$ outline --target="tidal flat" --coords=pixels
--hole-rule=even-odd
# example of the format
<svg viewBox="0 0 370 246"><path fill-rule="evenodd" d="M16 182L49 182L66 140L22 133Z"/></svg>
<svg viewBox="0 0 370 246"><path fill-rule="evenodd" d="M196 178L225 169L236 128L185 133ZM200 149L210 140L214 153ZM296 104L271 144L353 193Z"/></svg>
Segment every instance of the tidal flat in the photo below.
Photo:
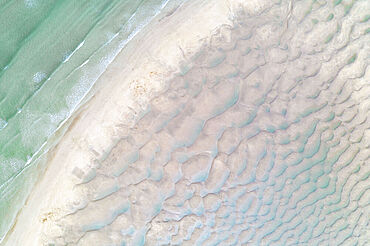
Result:
<svg viewBox="0 0 370 246"><path fill-rule="evenodd" d="M0 245L52 246L73 245L320 245L370 245L370 74L369 1L284 0L278 1L204 0L170 1L115 1L111 3L76 1L57 2L41 5L42 1L24 1L25 8L39 8L45 19L33 22L46 29L39 28L23 41L16 35L0 36L0 49L9 53L0 74L0 215ZM64 18L57 10L73 13L86 7L86 13L78 19L68 19L60 26L71 33L65 34L74 49L62 46L70 43L51 35L47 40L43 35L51 32L53 18ZM0 8L9 9L14 3L2 1ZM23 44L17 51L16 40Z"/></svg>

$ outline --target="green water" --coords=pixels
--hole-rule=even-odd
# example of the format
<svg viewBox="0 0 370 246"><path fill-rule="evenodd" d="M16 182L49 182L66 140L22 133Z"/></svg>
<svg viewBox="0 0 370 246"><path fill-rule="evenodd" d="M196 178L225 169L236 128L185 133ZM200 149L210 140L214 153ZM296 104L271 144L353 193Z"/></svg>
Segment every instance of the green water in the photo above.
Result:
<svg viewBox="0 0 370 246"><path fill-rule="evenodd" d="M45 166L42 156L53 144L50 138L57 139L54 134L79 106L82 100L108 65L131 38L157 14L168 2L164 0L25 0L0 0L0 242L14 221L15 215L23 205L26 198Z"/></svg>

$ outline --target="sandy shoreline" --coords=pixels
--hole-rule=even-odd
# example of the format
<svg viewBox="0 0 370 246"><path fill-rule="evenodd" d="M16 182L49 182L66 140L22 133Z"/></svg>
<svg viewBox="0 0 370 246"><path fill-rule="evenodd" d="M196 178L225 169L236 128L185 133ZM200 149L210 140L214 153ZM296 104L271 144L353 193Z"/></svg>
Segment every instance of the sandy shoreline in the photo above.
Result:
<svg viewBox="0 0 370 246"><path fill-rule="evenodd" d="M96 94L84 105L55 149L49 154L48 169L33 191L4 245L59 245L249 245L367 245L370 205L368 183L370 175L369 156L370 147L369 94L368 37L369 3L357 0L348 6L348 1L287 1L190 0L178 8L171 5L139 34L119 55L102 76L95 89Z"/></svg>
<svg viewBox="0 0 370 246"><path fill-rule="evenodd" d="M100 79L100 84L97 88L97 93L83 108L68 131L57 146L52 152L46 173L36 186L28 199L27 203L18 216L15 226L5 240L2 245L45 245L50 237L58 234L57 228L54 224L56 220L71 212L71 208L78 204L81 195L75 188L76 184L87 181L93 173L93 160L102 158L108 146L112 145L116 136L121 134L119 126L133 121L145 108L148 101L155 93L163 88L164 82L170 75L179 70L179 63L193 55L217 27L224 24L230 24L230 2L221 0L216 2L202 1L190 1L176 9L170 7L159 16L121 52Z"/></svg>

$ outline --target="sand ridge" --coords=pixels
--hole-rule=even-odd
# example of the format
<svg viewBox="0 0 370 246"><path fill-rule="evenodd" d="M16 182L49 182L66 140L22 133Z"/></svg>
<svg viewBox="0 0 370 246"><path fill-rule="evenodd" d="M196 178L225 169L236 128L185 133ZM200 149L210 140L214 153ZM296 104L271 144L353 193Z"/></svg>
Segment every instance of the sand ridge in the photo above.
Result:
<svg viewBox="0 0 370 246"><path fill-rule="evenodd" d="M100 80L103 86L95 88L98 92L90 102L84 106L79 116L53 152L50 158L47 171L42 180L38 183L18 217L15 227L5 240L3 245L41 245L48 242L48 237L59 233L53 223L71 211L70 206L78 206L82 194L75 189L76 184L82 181L78 177L91 175L92 161L104 155L106 147L113 144L115 135L119 132L119 125L132 121L138 117L136 111L140 112L156 90L160 90L166 77L179 69L179 62L183 60L185 55L191 56L202 44L218 26L229 22L229 11L230 3L226 1L217 1L216 5L205 1L190 1L184 4L170 3L165 11L139 35L129 44L109 67ZM208 17L204 22L203 17ZM189 20L187 16L193 16Z"/></svg>
<svg viewBox="0 0 370 246"><path fill-rule="evenodd" d="M142 49L124 51L102 79L106 81L58 146L45 177L33 196L34 211L40 211L33 218L36 225L31 233L39 235L40 243L55 245L276 245L356 244L366 245L369 207L368 201L369 155L369 86L366 80L369 48L366 39L365 9L369 7L364 0L351 5L347 3L319 1L312 3L308 1L249 1L241 6L242 1L189 1L156 24L130 47ZM37 205L43 192L52 190L44 196L41 206ZM31 207L25 209L23 216L28 216L33 211ZM162 37L148 41L148 37L156 37L156 30ZM132 61L123 70L122 65L128 60ZM35 238L30 234L23 239ZM334 17L326 18L332 11Z"/></svg>

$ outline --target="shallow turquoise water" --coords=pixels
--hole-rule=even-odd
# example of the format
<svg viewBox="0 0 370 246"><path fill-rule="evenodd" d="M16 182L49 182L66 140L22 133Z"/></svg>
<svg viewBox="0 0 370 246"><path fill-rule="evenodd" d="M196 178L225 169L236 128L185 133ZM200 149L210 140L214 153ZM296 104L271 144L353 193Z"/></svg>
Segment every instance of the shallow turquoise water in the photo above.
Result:
<svg viewBox="0 0 370 246"><path fill-rule="evenodd" d="M45 245L292 245L369 245L370 205L370 128L369 41L369 18L370 2L365 0L284 0L280 1L258 0L261 8L255 12L255 4L235 10L233 24L222 26L183 67L181 72L168 79L165 89L151 98L146 110L136 113L129 124L121 124L113 145L104 145L102 154L91 162L96 163L83 170L76 166L71 173L76 180L75 192L80 198L68 202L68 209L61 214L59 219L50 218L45 237ZM61 124L74 112L102 72L133 35L157 13L167 2L155 1L58 1L45 3L28 1L1 2L0 7L14 7L2 12L2 69L0 76L0 116L3 120L0 132L0 242L36 181L46 167L46 153L66 130Z"/></svg>
<svg viewBox="0 0 370 246"><path fill-rule="evenodd" d="M50 233L46 241L51 245L208 245L262 245L306 245L369 245L370 203L369 166L369 99L369 38L366 31L370 23L363 22L370 6L368 1L275 1L259 1L267 4L253 15L253 5L239 10L232 26L223 25L184 67L181 73L169 78L163 91L154 96L145 110L136 113L137 120L119 126L121 134L116 134L114 143L106 147L102 155L91 161L96 165L82 168L76 167L72 174L76 180L76 193L79 197L74 204L67 201L70 210L51 223L58 233ZM328 19L331 12L334 16Z"/></svg>
<svg viewBox="0 0 370 246"><path fill-rule="evenodd" d="M17 0L13 1L1 0L0 5L0 140L0 241L13 221L16 213L24 202L34 183L44 167L39 159L53 144L50 138L61 125L76 109L108 65L133 36L155 16L169 2L164 0L91 0Z"/></svg>

